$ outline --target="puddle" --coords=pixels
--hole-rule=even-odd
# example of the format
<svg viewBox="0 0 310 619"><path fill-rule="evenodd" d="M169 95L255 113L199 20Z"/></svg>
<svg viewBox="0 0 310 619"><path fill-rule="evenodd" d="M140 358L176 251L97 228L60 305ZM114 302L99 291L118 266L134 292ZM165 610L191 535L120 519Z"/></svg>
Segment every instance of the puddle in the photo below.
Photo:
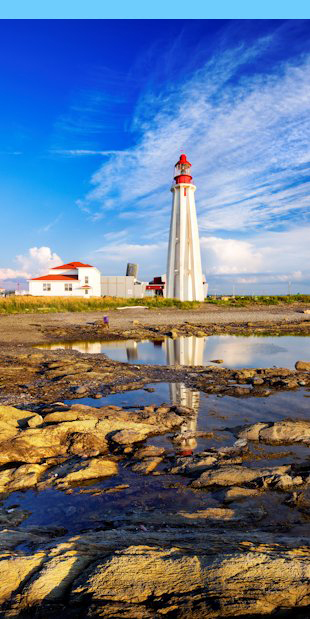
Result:
<svg viewBox="0 0 310 619"><path fill-rule="evenodd" d="M120 462L118 475L73 488L69 493L55 489L48 489L40 492L33 490L13 493L4 503L5 509L14 504L32 512L20 527L41 526L64 527L70 534L90 529L107 529L134 521L138 529L143 523L144 514L154 511L178 514L181 510L190 512L218 505L216 492L194 492L189 486L189 479L178 475L165 474L160 464L158 475L139 475ZM165 447L168 453L187 451L188 455L207 448L231 446L236 440L235 432L238 426L263 421L275 421L287 418L309 419L309 406L306 391L274 393L267 398L236 398L229 396L220 397L192 390L179 383L153 383L145 388L134 391L111 394L101 399L85 398L65 401L71 406L74 402L98 407L112 404L133 409L152 404L175 403L191 406L196 414L184 424L182 439L177 444L172 434L149 438L146 443ZM261 467L304 462L309 456L309 448L298 444L275 446L250 444L250 450L245 464L254 467Z"/></svg>
<svg viewBox="0 0 310 619"><path fill-rule="evenodd" d="M171 475L157 476L146 476L135 474L128 468L120 466L118 475L87 485L77 487L69 493L54 489L48 489L40 492L33 490L12 493L4 503L5 508L17 503L20 508L32 512L21 526L26 528L33 525L42 526L64 527L70 534L90 529L114 527L121 523L132 521L133 514L142 513L141 520L143 524L143 513L154 510L172 511L176 512L183 510L194 511L216 503L212 497L200 495L187 487L189 479L181 480L180 476ZM125 489L114 492L104 492L120 485L128 485Z"/></svg>
<svg viewBox="0 0 310 619"><path fill-rule="evenodd" d="M310 341L308 337L302 336L242 336L220 335L205 337L180 337L175 339L165 338L156 341L146 340L138 342L134 340L116 341L101 341L89 342L78 341L67 343L56 343L43 345L39 348L54 350L60 349L75 350L83 353L104 354L116 361L138 364L167 365L190 365L194 366L209 365L212 359L223 359L223 366L229 368L284 367L293 369L297 360L309 360Z"/></svg>
<svg viewBox="0 0 310 619"><path fill-rule="evenodd" d="M190 388L181 383L152 383L141 389L107 395L101 399L85 398L64 401L70 406L77 403L99 408L103 406L114 405L129 409L133 409L151 405L158 406L165 402L189 407L193 409L195 414L189 421L184 424L184 434L190 435L180 443L175 443L171 434L149 438L149 443L164 447L170 451L179 451L188 448L194 451L199 451L212 447L229 446L233 444L236 438L232 432L239 426L249 425L258 422L273 422L285 419L309 419L309 392L303 389L292 392L276 392L265 398L237 398L230 396L219 396L215 394L206 394ZM297 445L296 448L302 457L309 455L309 449ZM199 436L199 433L209 434L212 436Z"/></svg>

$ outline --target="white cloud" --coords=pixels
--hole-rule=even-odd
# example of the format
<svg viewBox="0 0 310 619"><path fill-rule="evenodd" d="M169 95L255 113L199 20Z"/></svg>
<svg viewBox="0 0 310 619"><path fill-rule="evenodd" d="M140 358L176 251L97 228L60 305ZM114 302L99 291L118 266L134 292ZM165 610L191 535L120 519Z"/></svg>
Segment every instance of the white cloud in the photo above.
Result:
<svg viewBox="0 0 310 619"><path fill-rule="evenodd" d="M89 205L97 201L105 212L107 199L117 210L128 209L128 203L135 203L135 211L146 213L150 220L156 218L169 201L168 192L174 162L182 148L186 149L194 165L193 170L198 188L197 194L201 225L208 230L251 228L264 224L272 225L273 219L292 211L304 210L308 203L309 186L304 182L306 170L296 169L310 159L309 143L310 129L308 118L310 110L310 58L279 66L276 73L244 77L239 81L238 70L245 68L271 41L265 38L252 48L239 48L214 57L174 91L164 92L160 96L149 94L140 101L134 127L141 134L138 143L129 151L112 155L91 178L94 188L85 199ZM152 202L153 209L145 208L144 200Z"/></svg>
<svg viewBox="0 0 310 619"><path fill-rule="evenodd" d="M16 261L18 265L18 269L6 268L0 268L0 280L4 281L8 280L12 280L17 278L28 279L35 276L46 274L49 269L62 263L62 259L48 247L41 246L43 247L31 247L26 254L16 256Z"/></svg>
<svg viewBox="0 0 310 619"><path fill-rule="evenodd" d="M260 268L262 264L262 254L254 248L250 242L231 239L226 239L214 237L202 237L201 242L203 260L203 264L206 265L206 272L210 274L228 274L252 272L257 272Z"/></svg>

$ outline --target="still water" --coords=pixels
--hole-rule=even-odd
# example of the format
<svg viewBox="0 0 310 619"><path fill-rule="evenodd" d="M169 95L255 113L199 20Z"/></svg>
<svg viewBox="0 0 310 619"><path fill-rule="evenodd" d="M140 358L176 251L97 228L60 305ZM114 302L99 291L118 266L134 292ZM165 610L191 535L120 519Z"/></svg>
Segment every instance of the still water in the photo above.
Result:
<svg viewBox="0 0 310 619"><path fill-rule="evenodd" d="M110 394L100 399L86 398L75 400L64 400L70 406L75 403L96 407L115 405L129 410L151 405L159 406L163 403L173 404L190 407L195 413L183 424L182 433L176 437L170 434L151 438L150 442L164 447L175 452L181 449L190 449L194 451L199 451L213 446L218 443L218 446L231 446L236 439L235 435L239 427L258 422L274 422L289 418L294 419L309 419L310 403L310 392L303 389L291 392L276 392L268 397L245 397L241 398L204 393L188 387L183 383L158 383L150 384L146 388L125 392ZM298 445L296 449L304 457L308 456L309 448ZM263 446L268 453L269 447ZM290 451L295 449L290 446ZM281 458L281 464L285 463Z"/></svg>
<svg viewBox="0 0 310 619"><path fill-rule="evenodd" d="M248 336L215 335L207 337L180 337L175 339L167 338L153 341L149 340L139 341L132 340L103 342L99 341L92 342L74 341L76 342L48 344L40 347L47 349L72 349L83 353L104 354L116 361L138 364L167 365L190 365L194 366L209 365L214 359L223 360L223 366L229 368L256 367L279 367L294 368L296 360L310 360L310 338L303 336Z"/></svg>
<svg viewBox="0 0 310 619"><path fill-rule="evenodd" d="M150 511L176 513L180 510L193 511L219 505L211 492L195 493L190 487L188 478L166 474L144 476L136 473L119 462L119 475L99 480L95 480L88 485L81 485L66 492L52 488L40 492L33 490L13 493L4 502L4 507L9 508L13 505L29 510L29 516L20 527L51 525L63 527L71 533L96 528L113 528L131 522L134 514L144 522L144 514ZM165 402L192 405L195 414L187 421L180 435L169 434L149 438L146 443L165 447L168 454L186 449L194 452L213 447L219 448L234 445L240 426L259 421L274 421L287 418L309 419L310 392L305 390L277 393L265 398L234 398L229 396L219 397L213 394L208 395L188 388L182 384L153 383L143 389L122 393L111 394L99 400L90 398L78 399L78 403L99 407L111 404L122 406L128 410L151 404L159 405ZM274 446L252 444L250 448L247 464L252 467L274 466L306 461L310 447L297 444ZM75 401L69 400L67 404L72 405Z"/></svg>

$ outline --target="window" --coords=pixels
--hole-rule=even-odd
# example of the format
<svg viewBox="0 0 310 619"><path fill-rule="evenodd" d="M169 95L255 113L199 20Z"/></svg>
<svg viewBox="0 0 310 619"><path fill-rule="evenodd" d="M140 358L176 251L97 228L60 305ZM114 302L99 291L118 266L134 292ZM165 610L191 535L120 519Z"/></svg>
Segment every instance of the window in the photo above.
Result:
<svg viewBox="0 0 310 619"><path fill-rule="evenodd" d="M89 276L85 276L85 284L89 284Z"/></svg>
<svg viewBox="0 0 310 619"><path fill-rule="evenodd" d="M85 291L85 295L88 295L89 292L87 288Z"/></svg>
<svg viewBox="0 0 310 619"><path fill-rule="evenodd" d="M72 284L66 283L65 286L65 291L72 291Z"/></svg>
<svg viewBox="0 0 310 619"><path fill-rule="evenodd" d="M51 284L49 283L43 283L43 291L51 291Z"/></svg>

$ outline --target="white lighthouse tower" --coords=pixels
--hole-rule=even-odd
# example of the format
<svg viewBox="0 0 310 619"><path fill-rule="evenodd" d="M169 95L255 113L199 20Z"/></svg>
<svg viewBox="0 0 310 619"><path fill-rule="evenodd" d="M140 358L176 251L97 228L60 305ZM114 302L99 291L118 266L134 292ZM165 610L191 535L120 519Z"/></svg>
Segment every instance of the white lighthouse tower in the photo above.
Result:
<svg viewBox="0 0 310 619"><path fill-rule="evenodd" d="M179 299L183 301L192 300L204 301L204 291L198 228L194 194L196 187L192 183L192 177L190 173L191 164L187 159L186 155L182 154L175 167L174 183L171 189L173 196L168 255L167 272L166 297Z"/></svg>

